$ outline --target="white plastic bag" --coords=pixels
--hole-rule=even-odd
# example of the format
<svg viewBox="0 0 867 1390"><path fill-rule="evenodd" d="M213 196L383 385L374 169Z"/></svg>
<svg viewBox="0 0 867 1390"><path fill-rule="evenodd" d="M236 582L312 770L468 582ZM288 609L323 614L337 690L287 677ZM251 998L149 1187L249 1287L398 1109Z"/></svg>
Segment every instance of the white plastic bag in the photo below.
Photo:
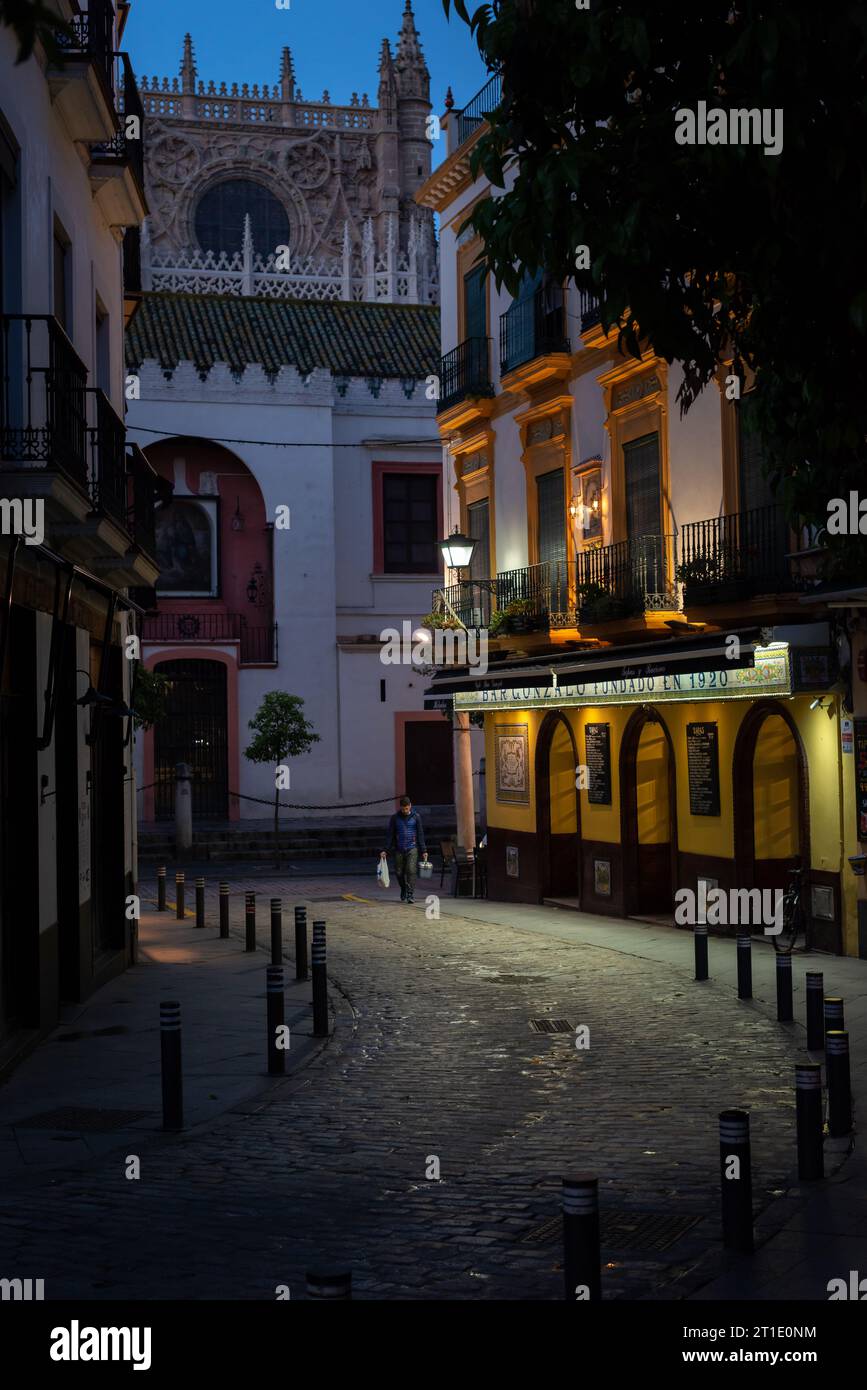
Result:
<svg viewBox="0 0 867 1390"><path fill-rule="evenodd" d="M379 861L377 867L377 877L381 887L388 888L390 884L390 877L386 858L382 857Z"/></svg>
<svg viewBox="0 0 867 1390"><path fill-rule="evenodd" d="M433 863L429 860L423 860L418 867L418 876L422 879L428 879L432 877L433 871Z"/></svg>

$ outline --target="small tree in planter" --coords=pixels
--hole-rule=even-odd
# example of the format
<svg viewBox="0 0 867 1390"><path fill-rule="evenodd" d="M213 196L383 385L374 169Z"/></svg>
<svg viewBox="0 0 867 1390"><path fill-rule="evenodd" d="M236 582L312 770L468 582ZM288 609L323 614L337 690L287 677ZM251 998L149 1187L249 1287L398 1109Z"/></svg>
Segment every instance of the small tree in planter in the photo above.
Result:
<svg viewBox="0 0 867 1390"><path fill-rule="evenodd" d="M130 699L134 728L147 730L165 715L170 681L165 675L151 670L139 664L136 669Z"/></svg>
<svg viewBox="0 0 867 1390"><path fill-rule="evenodd" d="M273 691L266 694L255 716L247 725L256 735L244 752L244 756L252 762L273 764L275 768L275 791L274 824L277 867L279 867L279 819L280 767L287 758L297 757L309 751L310 747L321 740L303 714L303 699L282 691Z"/></svg>

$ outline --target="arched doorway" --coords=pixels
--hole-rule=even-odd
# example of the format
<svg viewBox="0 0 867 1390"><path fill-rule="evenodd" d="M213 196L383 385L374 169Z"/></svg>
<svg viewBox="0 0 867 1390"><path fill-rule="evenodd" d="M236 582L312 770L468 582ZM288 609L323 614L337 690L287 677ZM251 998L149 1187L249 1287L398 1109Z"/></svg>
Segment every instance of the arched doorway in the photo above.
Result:
<svg viewBox="0 0 867 1390"><path fill-rule="evenodd" d="M537 738L535 765L538 866L540 897L580 897L580 821L579 794L576 785L577 749L573 728L558 710L546 714Z"/></svg>
<svg viewBox="0 0 867 1390"><path fill-rule="evenodd" d="M677 880L677 840L675 759L669 731L654 709L648 707L637 710L630 718L622 739L620 755L622 873L623 881L624 911L626 915L668 913L673 911L674 891Z"/></svg>
<svg viewBox="0 0 867 1390"><path fill-rule="evenodd" d="M155 819L170 819L174 813L174 788L177 762L187 762L191 770L192 812L194 819L225 819L228 815L227 673L225 663L211 660L169 660L157 664L154 669L170 681L165 713L156 723L154 745Z"/></svg>
<svg viewBox="0 0 867 1390"><path fill-rule="evenodd" d="M799 732L787 708L771 701L754 706L745 717L737 736L733 758L733 793L736 869L738 886L765 889L786 888L789 870L799 862L809 869L810 859L807 763Z"/></svg>

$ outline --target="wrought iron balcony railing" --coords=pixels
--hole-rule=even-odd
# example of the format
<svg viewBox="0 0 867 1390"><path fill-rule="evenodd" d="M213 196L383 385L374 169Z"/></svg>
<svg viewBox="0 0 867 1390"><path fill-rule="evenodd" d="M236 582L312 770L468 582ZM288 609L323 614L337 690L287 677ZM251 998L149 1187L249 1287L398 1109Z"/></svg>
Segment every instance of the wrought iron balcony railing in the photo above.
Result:
<svg viewBox="0 0 867 1390"><path fill-rule="evenodd" d="M434 611L445 612L450 608L466 627L490 628L492 632L533 630L542 627L557 628L570 627L575 625L574 596L574 563L564 560L544 562L500 573L489 579L470 579L434 592L433 599Z"/></svg>
<svg viewBox="0 0 867 1390"><path fill-rule="evenodd" d="M117 414L102 390L89 388L87 393L93 402L91 417L94 422L88 429L90 447L89 490L94 510L107 513L125 526L127 517L126 434L124 422Z"/></svg>
<svg viewBox="0 0 867 1390"><path fill-rule="evenodd" d="M752 594L790 591L798 585L789 557L789 527L782 509L774 504L684 525L681 532L681 561L677 576L684 582L686 602L715 602L747 597Z"/></svg>
<svg viewBox="0 0 867 1390"><path fill-rule="evenodd" d="M577 587L579 611L594 608L603 615L616 616L609 612L612 599L622 606L624 612L677 610L678 602L675 578L676 538L670 535L649 535L636 537L596 549L583 551L577 558Z"/></svg>
<svg viewBox="0 0 867 1390"><path fill-rule="evenodd" d="M136 546L152 558L156 558L155 519L156 493L159 482L158 477L138 445L133 445L128 457L127 487L127 528Z"/></svg>
<svg viewBox="0 0 867 1390"><path fill-rule="evenodd" d="M74 62L88 61L95 67L110 99L113 100L114 88L113 63L115 10L109 0L88 0L87 9L73 16L69 22L70 35L56 30L57 43L67 61Z"/></svg>
<svg viewBox="0 0 867 1390"><path fill-rule="evenodd" d="M250 626L244 614L199 612L161 613L145 616L143 620L143 639L148 642L171 643L207 643L239 641L240 665L277 663L277 623Z"/></svg>
<svg viewBox="0 0 867 1390"><path fill-rule="evenodd" d="M502 80L500 75L496 73L474 97L462 111L459 118L459 143L466 141L482 124L487 117L502 101Z"/></svg>
<svg viewBox="0 0 867 1390"><path fill-rule="evenodd" d="M119 111L120 126L117 133L111 140L92 144L90 148L92 161L97 164L109 164L128 165L135 175L140 189L144 190L144 109L127 53L122 52L117 55L121 69Z"/></svg>
<svg viewBox="0 0 867 1390"><path fill-rule="evenodd" d="M475 337L468 339L441 360L440 380L441 384L440 411L469 397L493 396L493 385L490 379L490 339L486 337Z"/></svg>
<svg viewBox="0 0 867 1390"><path fill-rule="evenodd" d="M4 462L28 468L61 469L84 489L88 487L88 425L86 407L87 371L58 321L51 315L0 315L0 456Z"/></svg>
<svg viewBox="0 0 867 1390"><path fill-rule="evenodd" d="M582 333L590 328L599 324L601 316L599 300L587 290L579 290L579 310Z"/></svg>
<svg viewBox="0 0 867 1390"><path fill-rule="evenodd" d="M500 323L501 337L500 345L501 371L505 373L548 353L568 353L572 350L566 333L565 308L559 286L543 286L530 298L516 302L502 315Z"/></svg>

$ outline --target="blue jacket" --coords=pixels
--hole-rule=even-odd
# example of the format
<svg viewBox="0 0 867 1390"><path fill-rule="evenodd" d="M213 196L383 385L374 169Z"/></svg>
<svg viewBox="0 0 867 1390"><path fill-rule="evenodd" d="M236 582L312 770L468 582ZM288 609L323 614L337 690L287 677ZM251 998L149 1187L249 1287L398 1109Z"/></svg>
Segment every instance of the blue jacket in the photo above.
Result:
<svg viewBox="0 0 867 1390"><path fill-rule="evenodd" d="M386 846L386 850L393 849L403 853L415 848L419 849L422 853L426 853L426 846L422 819L419 813L414 810L407 817L401 812L394 813L389 820Z"/></svg>

